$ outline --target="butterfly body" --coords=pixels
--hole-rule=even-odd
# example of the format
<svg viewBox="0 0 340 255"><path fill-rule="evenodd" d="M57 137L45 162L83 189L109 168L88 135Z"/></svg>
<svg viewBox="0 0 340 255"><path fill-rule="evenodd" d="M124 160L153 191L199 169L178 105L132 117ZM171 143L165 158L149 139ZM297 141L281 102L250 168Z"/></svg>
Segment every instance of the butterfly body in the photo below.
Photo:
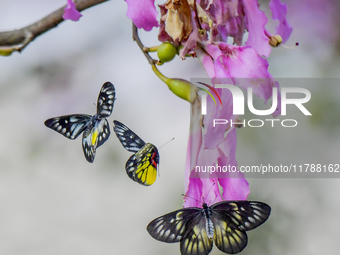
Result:
<svg viewBox="0 0 340 255"><path fill-rule="evenodd" d="M77 138L83 132L82 145L86 160L92 163L94 160L97 148L103 144L110 136L110 131L109 124L106 118L111 115L113 109L115 98L115 89L112 83L106 81L103 85L100 91L97 102L97 113L93 116L85 114L76 114L61 116L49 119L45 121L45 125L66 137L73 140Z"/></svg>
<svg viewBox="0 0 340 255"><path fill-rule="evenodd" d="M126 126L118 121L114 120L114 130L117 136L125 149L131 152L134 152L126 162L125 167L127 174L131 179L143 185L148 186L152 185L155 181L157 176L157 172L159 161L159 156L158 149L154 145L150 143L146 143L138 136Z"/></svg>
<svg viewBox="0 0 340 255"><path fill-rule="evenodd" d="M201 208L194 207L181 209L167 214L157 218L148 224L147 230L152 237L160 241L169 243L180 242L181 255L208 255L212 249L214 242L221 251L231 254L237 253L243 250L247 244L247 236L246 231L253 229L257 227L267 220L270 214L270 207L264 203L260 202L244 201L223 201L210 206L204 203Z"/></svg>
<svg viewBox="0 0 340 255"><path fill-rule="evenodd" d="M206 223L205 223L207 235L209 239L213 239L214 233L214 228L213 224L211 220L211 211L210 207L208 207L206 203L203 203L203 211L206 221Z"/></svg>
<svg viewBox="0 0 340 255"><path fill-rule="evenodd" d="M110 134L110 130L109 125L107 120L96 114L92 117L85 130L83 133L83 137L82 142L84 154L86 158L89 162L93 162L96 153L96 149L100 146L109 138Z"/></svg>

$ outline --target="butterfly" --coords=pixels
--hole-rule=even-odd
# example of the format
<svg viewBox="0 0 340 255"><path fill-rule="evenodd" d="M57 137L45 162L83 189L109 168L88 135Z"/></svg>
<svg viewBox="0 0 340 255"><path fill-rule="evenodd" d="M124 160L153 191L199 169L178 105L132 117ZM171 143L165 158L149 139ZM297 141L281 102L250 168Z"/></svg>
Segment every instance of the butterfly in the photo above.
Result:
<svg viewBox="0 0 340 255"><path fill-rule="evenodd" d="M87 161L92 163L94 160L97 148L103 144L110 136L110 131L109 124L106 118L110 116L113 109L115 99L115 88L113 84L109 82L105 82L100 91L97 102L97 112L94 116L83 114L75 114L62 116L49 119L45 121L45 125L70 139L75 139L83 132L82 146L85 157Z"/></svg>
<svg viewBox="0 0 340 255"><path fill-rule="evenodd" d="M157 172L159 161L159 154L157 148L152 144L146 143L137 135L126 126L120 122L114 119L114 131L124 148L129 151L135 153L127 160L125 167L127 174L131 179L143 185L148 186L153 184L156 180Z"/></svg>
<svg viewBox="0 0 340 255"><path fill-rule="evenodd" d="M208 255L212 249L214 241L219 250L226 253L233 254L241 252L247 246L247 236L246 231L251 230L261 225L268 219L271 209L267 204L261 202L249 201L225 201L216 203L209 207L206 203L203 203L203 208L194 207L181 209L164 215L155 219L148 224L147 230L151 236L157 240L168 243L180 242L180 250L182 255Z"/></svg>

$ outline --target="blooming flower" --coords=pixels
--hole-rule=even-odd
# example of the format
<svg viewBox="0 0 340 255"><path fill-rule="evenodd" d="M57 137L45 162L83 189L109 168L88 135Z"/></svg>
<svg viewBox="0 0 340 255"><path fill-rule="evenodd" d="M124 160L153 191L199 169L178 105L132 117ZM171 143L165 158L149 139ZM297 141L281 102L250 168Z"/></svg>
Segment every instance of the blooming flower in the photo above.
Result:
<svg viewBox="0 0 340 255"><path fill-rule="evenodd" d="M75 3L71 0L67 0L67 6L64 10L64 12L63 19L66 20L68 19L74 21L78 21L82 15L79 11L78 12L75 6Z"/></svg>
<svg viewBox="0 0 340 255"><path fill-rule="evenodd" d="M277 46L281 41L286 41L293 30L286 21L287 7L278 0L271 0L269 6L275 20L279 22L274 37L265 27L268 21L264 13L259 8L258 0L167 0L160 8L161 18L158 24L152 0L126 0L128 4L128 15L135 23L137 27L149 30L160 25L158 39L163 42L171 42L180 48L179 56L183 59L190 55L199 59L205 69L213 84L223 83L222 78L227 79L228 84L239 85L245 89L251 88L254 93L266 102L272 95L272 88L279 86L268 71L268 62L264 57L268 57L271 51L270 45ZM200 207L203 201L209 203L217 202L223 200L246 200L249 193L249 186L242 173L238 172L232 173L207 175L195 171L195 166L229 166L238 167L235 156L236 150L236 129L232 126L228 127L222 126L212 127L212 119L226 119L237 120L237 116L232 115L232 96L229 90L217 89L224 104L215 106L213 100L207 98L207 107L210 113L202 117L201 110L201 96L192 97L191 118L191 123L185 175L185 186L186 194L184 207ZM227 43L228 38L233 38L233 46ZM243 44L243 36L248 31L248 37ZM273 115L277 116L280 112L280 108L277 108ZM147 18L140 14L144 12L149 13ZM224 190L220 194L220 186Z"/></svg>
<svg viewBox="0 0 340 255"><path fill-rule="evenodd" d="M195 179L194 172L196 175L195 166L215 166L217 162L217 166L237 166L235 155L236 151L236 132L235 127L226 127L222 125L213 126L213 119L224 119L236 121L237 117L232 115L232 96L229 90L216 89L219 91L223 104L215 106L213 100L209 98L207 100L207 107L210 111L204 118L200 115L200 107L192 106L193 111L191 119L192 125L188 148L188 154L197 155L189 159L190 165L185 166L188 178L186 178L187 196L197 198L203 197L209 201L213 201L218 202L223 200L246 200L249 193L249 186L242 173L234 173L233 177L228 174L215 174L216 178L211 178L207 180L207 175L202 175ZM209 76L213 78L213 83L218 83L237 84L244 88L251 87L256 95L266 101L272 96L272 88L278 86L268 71L268 62L257 54L255 50L249 46L233 46L220 42L215 44L207 44L203 47L204 51L197 51L198 57L207 71ZM185 199L184 207L193 206L200 206L200 203L192 199ZM204 182L211 188L213 183L220 184L210 191L207 187L199 189L191 187L201 187ZM223 188L223 193L220 197L218 188L219 185ZM277 109L274 115L278 115L281 109ZM193 104L199 104L199 100ZM193 144L193 140L199 143ZM209 178L215 175L208 175Z"/></svg>

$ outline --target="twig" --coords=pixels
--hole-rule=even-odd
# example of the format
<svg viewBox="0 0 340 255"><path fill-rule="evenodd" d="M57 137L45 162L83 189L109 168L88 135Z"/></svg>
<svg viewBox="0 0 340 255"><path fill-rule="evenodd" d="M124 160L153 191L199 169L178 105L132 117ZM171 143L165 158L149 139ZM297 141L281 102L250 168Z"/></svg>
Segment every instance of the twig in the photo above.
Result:
<svg viewBox="0 0 340 255"><path fill-rule="evenodd" d="M145 48L141 41L138 35L138 28L134 25L136 24L132 23L133 36L133 40L137 43L139 47L142 51L147 59L150 65L155 65L158 61L153 59L146 51L146 46Z"/></svg>
<svg viewBox="0 0 340 255"><path fill-rule="evenodd" d="M11 46L12 50L21 52L25 47L37 37L55 27L59 24L65 20L61 17L64 13L65 6L59 9L48 15L42 19L30 25L25 27L18 30L8 31L4 32L0 32L0 46ZM109 0L75 0L76 9L80 12L86 9L104 2Z"/></svg>

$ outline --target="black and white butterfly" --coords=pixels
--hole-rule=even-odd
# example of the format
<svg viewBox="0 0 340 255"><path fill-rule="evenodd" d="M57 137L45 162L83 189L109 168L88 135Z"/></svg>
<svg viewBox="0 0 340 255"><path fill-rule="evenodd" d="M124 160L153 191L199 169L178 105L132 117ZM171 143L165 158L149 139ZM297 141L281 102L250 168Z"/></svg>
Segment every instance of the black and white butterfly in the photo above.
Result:
<svg viewBox="0 0 340 255"><path fill-rule="evenodd" d="M158 149L154 145L150 143L146 143L136 134L126 126L120 122L114 119L114 131L116 135L125 149L129 151L134 153L127 161L125 167L127 173L130 178L138 183L143 185L148 186L152 185L155 181L157 176L157 172L159 161L159 156Z"/></svg>
<svg viewBox="0 0 340 255"><path fill-rule="evenodd" d="M109 124L106 118L110 116L113 109L115 99L115 89L113 84L109 82L105 82L100 91L97 102L97 112L94 116L83 114L75 114L62 116L49 119L45 121L45 125L70 139L75 139L83 132L82 146L86 160L92 163L94 160L97 148L103 144L110 136L110 131Z"/></svg>
<svg viewBox="0 0 340 255"><path fill-rule="evenodd" d="M203 208L194 207L181 209L164 215L155 219L147 225L147 230L152 237L162 242L171 243L180 242L180 250L182 255L208 255L212 249L214 241L219 250L226 253L233 254L241 252L247 246L247 236L246 231L254 229L264 223L269 217L271 210L270 206L262 202L248 201L225 201L216 203L209 207L206 203L203 203Z"/></svg>

